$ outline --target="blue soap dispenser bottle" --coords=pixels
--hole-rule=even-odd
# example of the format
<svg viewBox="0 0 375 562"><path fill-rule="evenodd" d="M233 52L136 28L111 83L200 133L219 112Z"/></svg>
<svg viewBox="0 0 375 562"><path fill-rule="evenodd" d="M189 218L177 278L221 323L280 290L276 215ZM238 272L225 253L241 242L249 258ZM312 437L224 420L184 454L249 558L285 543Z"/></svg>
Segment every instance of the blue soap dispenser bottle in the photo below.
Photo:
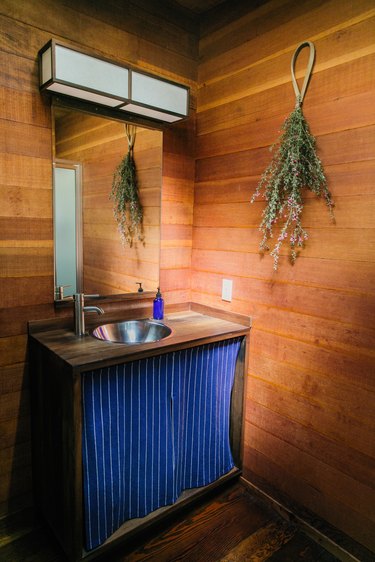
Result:
<svg viewBox="0 0 375 562"><path fill-rule="evenodd" d="M159 320L163 319L164 315L164 299L163 299L160 291L160 287L158 287L157 291L156 296L153 302L153 317L155 320Z"/></svg>

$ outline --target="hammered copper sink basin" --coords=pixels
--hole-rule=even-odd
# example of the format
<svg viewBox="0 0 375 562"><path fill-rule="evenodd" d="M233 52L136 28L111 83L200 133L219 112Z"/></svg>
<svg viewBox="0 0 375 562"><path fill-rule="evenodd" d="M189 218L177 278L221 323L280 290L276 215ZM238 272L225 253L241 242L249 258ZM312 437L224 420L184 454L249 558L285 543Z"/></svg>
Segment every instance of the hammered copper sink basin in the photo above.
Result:
<svg viewBox="0 0 375 562"><path fill-rule="evenodd" d="M111 323L101 325L94 329L91 333L95 338L105 341L115 343L121 343L130 345L156 342L169 336L172 331L169 327L157 321L146 319L135 320Z"/></svg>

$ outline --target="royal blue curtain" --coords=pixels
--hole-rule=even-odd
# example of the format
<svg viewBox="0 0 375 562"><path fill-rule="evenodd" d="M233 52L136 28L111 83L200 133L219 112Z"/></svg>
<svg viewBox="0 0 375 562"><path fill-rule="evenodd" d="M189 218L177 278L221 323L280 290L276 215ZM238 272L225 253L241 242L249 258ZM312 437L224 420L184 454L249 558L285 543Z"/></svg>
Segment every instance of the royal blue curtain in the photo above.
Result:
<svg viewBox="0 0 375 562"><path fill-rule="evenodd" d="M128 519L144 516L158 508L175 502L184 489L208 485L234 467L229 442L229 423L230 401L236 360L242 339L236 338L224 341L165 354L159 356L87 372L82 375L83 424L82 428L84 513L87 551L97 547Z"/></svg>

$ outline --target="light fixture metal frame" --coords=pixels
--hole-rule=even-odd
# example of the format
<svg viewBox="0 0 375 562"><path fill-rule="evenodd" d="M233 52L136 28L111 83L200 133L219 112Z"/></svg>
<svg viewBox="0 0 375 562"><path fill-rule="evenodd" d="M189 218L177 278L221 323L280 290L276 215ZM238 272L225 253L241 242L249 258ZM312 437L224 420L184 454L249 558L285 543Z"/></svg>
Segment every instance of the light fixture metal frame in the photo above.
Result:
<svg viewBox="0 0 375 562"><path fill-rule="evenodd" d="M124 119L127 111L126 105L136 106L140 108L139 114L133 108L128 114L132 121L138 115L142 120L147 120L164 123L171 123L186 119L189 115L189 109L190 87L159 76L125 65L116 62L62 42L51 39L48 43L41 48L38 54L39 64L39 88L41 92L45 91L54 96L72 98L77 100L81 100L93 106L100 106L104 108L109 112L112 110L118 114L119 112L124 113ZM62 79L57 77L56 47L59 47L82 54L95 60L104 62L128 71L128 85L126 95L122 96L111 94L99 89L89 87ZM166 109L160 106L146 103L140 103L139 101L132 99L132 73L151 78L161 83L168 84L186 91L186 106L183 112L178 112ZM117 100L118 104L111 105L105 104L87 99L84 95L78 96L58 92L50 89L53 84L59 84L84 92L104 97L113 100ZM43 81L43 54L51 48L51 77L47 80ZM161 117L150 116L146 115L148 111L152 113L160 114Z"/></svg>

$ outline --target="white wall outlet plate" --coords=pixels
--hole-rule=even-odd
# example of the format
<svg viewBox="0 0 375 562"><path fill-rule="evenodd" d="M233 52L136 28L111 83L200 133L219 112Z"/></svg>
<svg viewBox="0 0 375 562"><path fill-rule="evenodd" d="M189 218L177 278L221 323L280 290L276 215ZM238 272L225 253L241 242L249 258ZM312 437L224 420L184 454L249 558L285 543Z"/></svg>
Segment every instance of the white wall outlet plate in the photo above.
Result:
<svg viewBox="0 0 375 562"><path fill-rule="evenodd" d="M222 282L222 300L228 301L231 302L232 300L232 294L233 280L223 279Z"/></svg>

